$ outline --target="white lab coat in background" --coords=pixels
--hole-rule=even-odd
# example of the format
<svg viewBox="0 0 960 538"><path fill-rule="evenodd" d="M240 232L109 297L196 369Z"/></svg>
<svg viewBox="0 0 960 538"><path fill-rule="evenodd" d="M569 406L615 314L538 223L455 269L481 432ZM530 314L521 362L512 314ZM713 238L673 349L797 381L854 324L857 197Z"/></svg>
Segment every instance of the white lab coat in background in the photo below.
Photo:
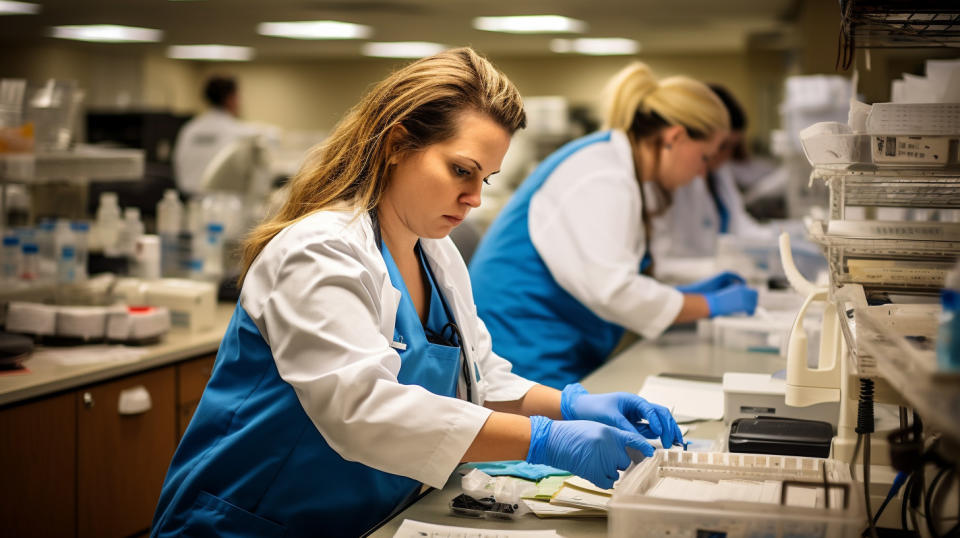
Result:
<svg viewBox="0 0 960 538"><path fill-rule="evenodd" d="M530 238L540 257L559 286L598 316L651 339L656 338L671 325L682 307L684 297L677 290L639 272L641 263L648 246L642 222L643 195L635 171L630 143L623 131L611 131L609 141L593 143L569 156L553 170L549 177L531 199L528 220Z"/></svg>
<svg viewBox="0 0 960 538"><path fill-rule="evenodd" d="M259 128L239 120L235 116L223 110L214 108L197 116L186 123L178 135L174 149L173 160L176 184L179 190L191 196L201 194L203 173L206 167L221 149L240 138L257 136L260 132Z"/></svg>
<svg viewBox="0 0 960 538"><path fill-rule="evenodd" d="M689 184L679 188L673 194L673 203L667 211L653 219L653 254L657 264L672 258L714 257L716 253L719 234L720 220L717 208L705 179L697 178ZM772 237L772 233L755 221L746 211L729 165L723 165L715 171L718 194L729 214L728 234L759 239Z"/></svg>
<svg viewBox="0 0 960 538"><path fill-rule="evenodd" d="M481 406L484 401L511 401L521 398L535 384L512 373L510 363L493 353L490 336L476 312L467 268L450 238L421 240L422 249L463 337L464 352L471 374L472 402L436 395L419 386L398 383L401 358L391 346L401 293L392 286L385 262L376 244L370 218L365 212L357 216L350 210L324 210L311 215L286 228L271 240L250 267L242 288L240 302L270 348L281 377L293 386L304 410L333 449L346 458L386 472L407 476L441 489L492 411ZM458 394L465 394L464 376L458 376Z"/></svg>

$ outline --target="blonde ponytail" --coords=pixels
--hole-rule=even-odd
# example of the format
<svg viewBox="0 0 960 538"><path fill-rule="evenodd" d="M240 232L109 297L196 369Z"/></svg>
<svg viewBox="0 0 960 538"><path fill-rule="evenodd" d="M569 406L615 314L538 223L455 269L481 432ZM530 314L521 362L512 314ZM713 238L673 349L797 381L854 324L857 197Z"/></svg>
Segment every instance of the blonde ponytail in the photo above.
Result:
<svg viewBox="0 0 960 538"><path fill-rule="evenodd" d="M647 65L640 62L634 62L623 69L612 78L607 87L607 102L604 124L606 128L626 131L642 138L650 135L667 125L680 125L685 127L692 138L708 138L718 131L729 129L730 121L726 108L714 92L707 85L686 76L674 76L658 81L652 70Z"/></svg>

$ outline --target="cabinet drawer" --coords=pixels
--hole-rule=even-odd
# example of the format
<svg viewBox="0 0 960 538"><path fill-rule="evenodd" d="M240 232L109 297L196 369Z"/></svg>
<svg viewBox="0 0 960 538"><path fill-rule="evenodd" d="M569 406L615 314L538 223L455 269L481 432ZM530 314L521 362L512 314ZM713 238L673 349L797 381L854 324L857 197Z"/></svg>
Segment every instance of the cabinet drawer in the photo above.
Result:
<svg viewBox="0 0 960 538"><path fill-rule="evenodd" d="M4 462L0 484L0 533L6 536L54 536L71 537L76 536L75 522L77 505L75 497L76 477L76 409L74 393L70 393L16 406L0 410L0 461Z"/></svg>
<svg viewBox="0 0 960 538"><path fill-rule="evenodd" d="M166 471L176 446L175 367L171 366L77 391L78 511L77 524L79 537L98 537L127 536L149 528Z"/></svg>

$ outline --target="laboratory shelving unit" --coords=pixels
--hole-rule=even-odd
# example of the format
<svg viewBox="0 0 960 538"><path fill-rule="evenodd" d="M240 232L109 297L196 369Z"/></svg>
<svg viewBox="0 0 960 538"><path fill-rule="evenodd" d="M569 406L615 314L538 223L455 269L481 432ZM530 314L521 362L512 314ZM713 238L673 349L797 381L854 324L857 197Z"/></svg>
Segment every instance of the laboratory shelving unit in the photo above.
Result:
<svg viewBox="0 0 960 538"><path fill-rule="evenodd" d="M955 217L960 213L960 171L957 167L879 166L861 162L847 165L815 165L811 179L826 182L830 192L828 218L808 221L807 230L812 240L822 246L830 269L829 296L839 316L848 376L874 380L877 400L914 408L930 427L960 442L960 375L937 371L934 344L939 321L939 291L944 285L946 274L960 258L960 224ZM877 215L896 207L901 219L875 220ZM849 219L855 208L865 217L861 220ZM907 216L929 217L925 220L911 220ZM945 220L928 219L932 214Z"/></svg>
<svg viewBox="0 0 960 538"><path fill-rule="evenodd" d="M42 152L18 154L0 154L0 234L6 229L7 202L6 195L6 186L11 183L30 184L57 182L83 183L91 181L117 181L121 180L138 181L144 176L144 151L139 149L105 148L90 146L79 146L67 151Z"/></svg>

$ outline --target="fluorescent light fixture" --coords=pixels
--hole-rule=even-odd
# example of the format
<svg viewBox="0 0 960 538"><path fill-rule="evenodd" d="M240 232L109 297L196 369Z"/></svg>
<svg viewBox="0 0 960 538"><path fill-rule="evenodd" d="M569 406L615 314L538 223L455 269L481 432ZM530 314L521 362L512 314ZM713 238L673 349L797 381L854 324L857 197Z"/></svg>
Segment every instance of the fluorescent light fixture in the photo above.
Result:
<svg viewBox="0 0 960 538"><path fill-rule="evenodd" d="M174 45L167 48L167 57L176 59L236 61L248 61L252 59L254 54L253 48L241 46L233 46L213 44L207 44L203 45Z"/></svg>
<svg viewBox="0 0 960 538"><path fill-rule="evenodd" d="M590 55L628 55L637 53L640 49L640 44L635 40L623 38L579 38L575 39L555 39L551 40L550 47L551 51L559 53L574 53Z"/></svg>
<svg viewBox="0 0 960 538"><path fill-rule="evenodd" d="M531 16L476 17L473 21L473 26L478 30L513 33L581 33L587 30L587 24L579 20L557 15L537 15Z"/></svg>
<svg viewBox="0 0 960 538"><path fill-rule="evenodd" d="M352 23L328 20L311 21L265 22L258 25L257 32L262 35L299 39L315 40L326 39L360 39L368 37L373 33L371 27Z"/></svg>
<svg viewBox="0 0 960 538"><path fill-rule="evenodd" d="M0 14L9 14L13 15L20 14L35 14L39 12L41 7L40 5L26 2L0 0Z"/></svg>
<svg viewBox="0 0 960 538"><path fill-rule="evenodd" d="M121 43L140 42L156 42L161 41L163 34L161 30L146 28L115 25L70 25L66 26L57 26L52 28L51 36L58 38L95 42Z"/></svg>
<svg viewBox="0 0 960 538"><path fill-rule="evenodd" d="M418 42L410 41L408 42L370 42L363 45L362 50L362 54L366 56L393 58L420 58L432 55L441 52L447 48L444 44L428 42Z"/></svg>

